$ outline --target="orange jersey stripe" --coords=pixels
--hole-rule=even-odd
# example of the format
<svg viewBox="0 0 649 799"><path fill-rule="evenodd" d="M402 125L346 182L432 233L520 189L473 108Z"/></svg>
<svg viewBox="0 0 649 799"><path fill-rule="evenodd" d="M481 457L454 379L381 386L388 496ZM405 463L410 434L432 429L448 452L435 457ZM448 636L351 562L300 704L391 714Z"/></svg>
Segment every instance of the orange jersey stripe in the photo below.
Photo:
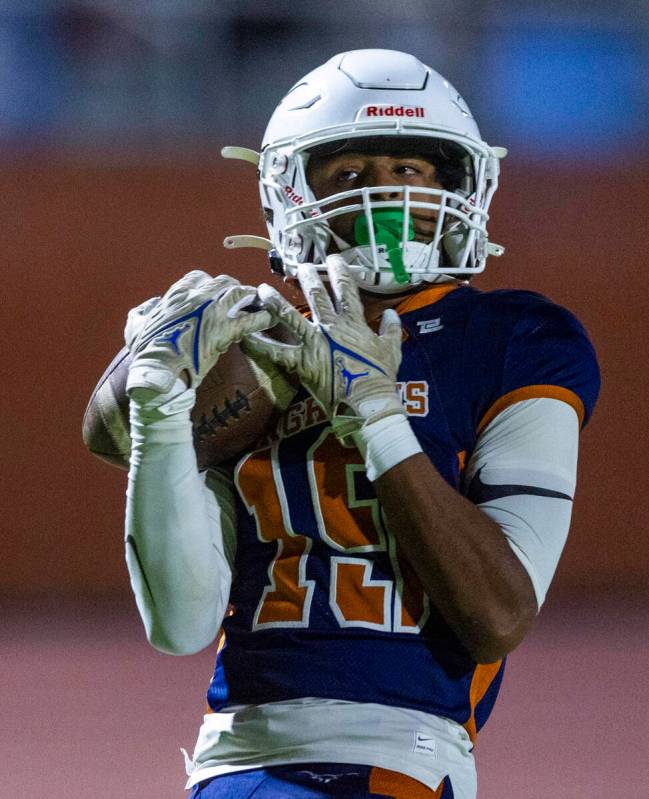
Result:
<svg viewBox="0 0 649 799"><path fill-rule="evenodd" d="M369 782L369 793L383 795L392 799L438 799L443 789L443 783L434 791L415 779L401 773L377 767L373 767L370 773Z"/></svg>
<svg viewBox="0 0 649 799"><path fill-rule="evenodd" d="M454 289L461 285L458 281L439 285L435 285L407 296L396 308L399 315L411 312L432 304L440 300Z"/></svg>
<svg viewBox="0 0 649 799"><path fill-rule="evenodd" d="M463 472L466 466L466 458L467 452L464 450L457 453L458 464L460 472Z"/></svg>
<svg viewBox="0 0 649 799"><path fill-rule="evenodd" d="M471 714L468 720L463 725L469 735L472 742L475 743L477 735L475 712L477 706L485 695L489 687L498 673L503 660L500 660L492 664L478 664L471 682L469 699L471 710Z"/></svg>
<svg viewBox="0 0 649 799"><path fill-rule="evenodd" d="M546 398L558 399L570 405L578 415L580 426L583 422L584 416L584 406L580 398L571 390L559 386L543 384L539 385L532 385L517 389L507 393L494 402L482 418L478 426L479 433L502 411L515 403L529 399Z"/></svg>

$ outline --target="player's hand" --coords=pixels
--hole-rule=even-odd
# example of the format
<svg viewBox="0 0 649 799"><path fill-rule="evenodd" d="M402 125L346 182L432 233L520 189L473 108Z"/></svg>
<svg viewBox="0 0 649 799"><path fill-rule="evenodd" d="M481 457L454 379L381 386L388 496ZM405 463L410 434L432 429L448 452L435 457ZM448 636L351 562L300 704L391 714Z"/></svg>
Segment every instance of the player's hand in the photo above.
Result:
<svg viewBox="0 0 649 799"><path fill-rule="evenodd" d="M295 373L327 413L338 436L344 438L364 424L392 414L406 414L396 391L396 377L401 358L401 323L394 309L385 309L378 335L367 325L357 285L345 261L337 255L327 257L327 269L334 297L332 301L315 267L308 263L298 268L298 279L312 314L312 320L308 320L272 287L262 283L258 290L259 297L278 322L286 325L298 339L299 345L283 344L261 335L248 336L244 342L244 348L267 355L284 368Z"/></svg>
<svg viewBox="0 0 649 799"><path fill-rule="evenodd" d="M159 393L169 392L177 378L183 378L190 388L195 389L223 352L247 334L263 330L274 323L268 310L245 311L257 298L257 289L247 286L242 286L234 278L224 275L212 277L204 272L196 270L189 273L172 285L162 298L152 298L129 312L125 332L126 344L133 357L127 382L126 392L139 388Z"/></svg>

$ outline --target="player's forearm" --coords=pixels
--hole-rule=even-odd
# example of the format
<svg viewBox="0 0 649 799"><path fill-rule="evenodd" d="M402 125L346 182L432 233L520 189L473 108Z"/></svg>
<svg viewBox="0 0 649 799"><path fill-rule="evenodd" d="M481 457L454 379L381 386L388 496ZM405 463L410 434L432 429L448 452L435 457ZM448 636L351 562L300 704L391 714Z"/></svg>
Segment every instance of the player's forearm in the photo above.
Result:
<svg viewBox="0 0 649 799"><path fill-rule="evenodd" d="M427 595L477 662L493 662L504 656L521 641L536 615L537 607L532 585L525 570L510 548L500 527L445 482L424 453L418 453L396 464L375 481L375 489L391 530L399 543L401 551L415 571Z"/></svg>
<svg viewBox="0 0 649 799"><path fill-rule="evenodd" d="M132 403L131 424L133 443L127 495L126 524L126 558L138 607L150 641L157 649L176 654L186 654L200 650L214 640L227 606L231 574L221 546L219 508L197 472L188 414L148 424L138 417L137 404Z"/></svg>

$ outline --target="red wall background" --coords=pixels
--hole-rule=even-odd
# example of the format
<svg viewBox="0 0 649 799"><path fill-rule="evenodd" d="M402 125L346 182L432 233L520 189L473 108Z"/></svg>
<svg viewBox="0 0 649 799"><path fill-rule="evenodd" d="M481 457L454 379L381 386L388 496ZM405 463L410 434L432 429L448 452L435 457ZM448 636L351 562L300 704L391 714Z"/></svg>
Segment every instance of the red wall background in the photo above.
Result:
<svg viewBox="0 0 649 799"><path fill-rule="evenodd" d="M252 167L220 165L208 158L190 165L109 167L27 162L0 163L1 246L3 293L2 489L0 591L6 595L124 595L129 591L122 546L125 475L85 452L80 435L82 415L89 395L104 366L120 346L126 311L195 266L214 273L227 271L251 283L269 279L263 252L222 250L220 242L227 233L263 233ZM649 582L647 447L649 436L647 345L649 334L645 271L649 244L649 164L620 172L561 171L549 166L528 167L516 162L506 165L502 187L493 207L492 240L508 246L503 260L491 259L487 273L476 281L479 288L518 287L540 291L574 311L590 332L602 362L603 390L595 416L583 435L579 485L572 531L553 590L577 594L642 590Z"/></svg>

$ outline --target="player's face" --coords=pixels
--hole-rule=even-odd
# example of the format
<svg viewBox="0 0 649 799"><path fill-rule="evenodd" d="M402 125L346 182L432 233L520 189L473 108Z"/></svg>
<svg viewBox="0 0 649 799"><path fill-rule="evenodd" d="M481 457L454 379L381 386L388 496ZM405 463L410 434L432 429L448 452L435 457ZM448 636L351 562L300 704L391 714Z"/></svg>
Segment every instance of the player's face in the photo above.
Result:
<svg viewBox="0 0 649 799"><path fill-rule="evenodd" d="M423 158L415 156L372 155L360 152L351 152L313 159L308 163L307 178L317 200L341 192L371 186L416 186L443 189L437 180L435 166ZM414 225L415 241L426 242L433 240L437 213L428 209L411 209L411 215ZM354 243L354 223L358 213L343 215L330 219L330 226L336 234L349 243ZM381 193L376 199L400 201L403 194L396 190ZM410 199L430 202L432 196L412 194ZM344 205L345 200L336 205ZM335 208L335 203L327 208Z"/></svg>

